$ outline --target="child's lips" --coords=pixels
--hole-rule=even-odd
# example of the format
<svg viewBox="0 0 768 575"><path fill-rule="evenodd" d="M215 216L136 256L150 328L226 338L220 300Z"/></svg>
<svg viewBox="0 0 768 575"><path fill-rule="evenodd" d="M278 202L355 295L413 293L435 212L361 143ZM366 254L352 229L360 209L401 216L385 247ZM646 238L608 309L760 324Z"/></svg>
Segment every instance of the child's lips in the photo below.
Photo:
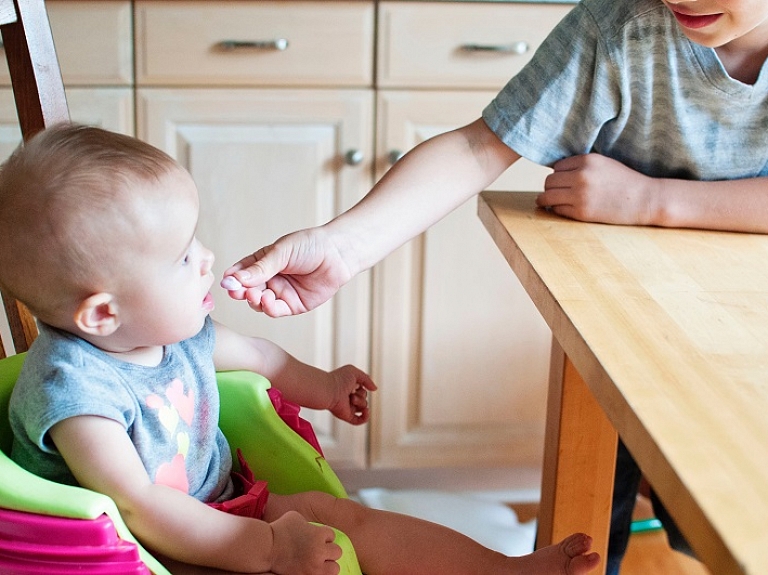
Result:
<svg viewBox="0 0 768 575"><path fill-rule="evenodd" d="M683 27L691 29L699 29L710 25L717 21L723 14L713 14L703 15L687 14L674 10L672 11L677 20Z"/></svg>
<svg viewBox="0 0 768 575"><path fill-rule="evenodd" d="M206 310L209 311L213 310L215 304L212 295L209 291L204 298L202 303L202 307Z"/></svg>

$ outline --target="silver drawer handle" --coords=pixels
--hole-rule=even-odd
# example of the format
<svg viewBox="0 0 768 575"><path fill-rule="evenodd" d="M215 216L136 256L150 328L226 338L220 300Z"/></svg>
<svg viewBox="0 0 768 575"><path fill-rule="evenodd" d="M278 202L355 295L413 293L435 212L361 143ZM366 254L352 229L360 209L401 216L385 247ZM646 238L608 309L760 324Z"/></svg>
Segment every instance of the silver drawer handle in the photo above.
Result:
<svg viewBox="0 0 768 575"><path fill-rule="evenodd" d="M467 52L485 52L508 53L520 55L527 53L530 49L529 43L522 41L518 41L510 44L464 44L460 46L460 50Z"/></svg>
<svg viewBox="0 0 768 575"><path fill-rule="evenodd" d="M222 40L215 44L216 49L224 51L247 50L268 50L285 51L289 45L289 41L284 38L273 39L275 40L256 41Z"/></svg>

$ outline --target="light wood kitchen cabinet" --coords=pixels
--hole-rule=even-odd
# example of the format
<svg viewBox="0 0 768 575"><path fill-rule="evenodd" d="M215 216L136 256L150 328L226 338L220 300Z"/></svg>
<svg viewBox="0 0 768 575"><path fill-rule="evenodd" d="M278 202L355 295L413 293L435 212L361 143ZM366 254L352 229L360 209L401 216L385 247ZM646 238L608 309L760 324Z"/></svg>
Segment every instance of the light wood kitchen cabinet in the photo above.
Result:
<svg viewBox="0 0 768 575"><path fill-rule="evenodd" d="M227 4L216 2L136 2L137 97L138 136L173 155L192 173L201 195L201 212L198 236L216 255L216 276L251 249L256 249L291 231L323 223L358 201L372 186L374 92L372 88L373 4L366 2L290 2L247 2ZM222 290L215 292L216 306L214 317L242 332L272 339L301 360L329 369L350 362L368 370L370 351L370 274L363 274L347 285L331 303L306 315L276 320L251 311L245 303L230 300ZM327 413L309 413L328 459L340 467L363 468L367 460L367 429L340 423ZM334 24L318 34L316 25L326 12ZM275 44L282 39L288 44L284 50Z"/></svg>
<svg viewBox="0 0 768 575"><path fill-rule="evenodd" d="M541 459L551 333L500 256L476 216L476 199L471 200L375 267L373 373L380 386L372 426L371 465L375 467L511 466L536 467ZM418 2L380 2L377 95L377 178L403 152L433 136L475 120L505 82L524 65L550 29L567 13L568 6ZM521 160L491 186L500 190L541 190L547 170Z"/></svg>
<svg viewBox="0 0 768 575"><path fill-rule="evenodd" d="M551 333L501 256L492 250L492 242L476 216L476 200L472 199L421 235L395 252L375 268L373 374L380 386L372 425L371 462L376 467L463 466L535 466L542 456L545 397ZM382 91L379 95L378 147L387 151L407 149L439 133L475 120L494 92L427 93L420 91ZM514 166L503 180L517 189L541 189L542 172L537 166Z"/></svg>
<svg viewBox="0 0 768 575"><path fill-rule="evenodd" d="M370 0L337 2L320 0L249 0L237 2L207 1L158 1L136 2L137 83L141 85L255 86L356 87L372 85L374 5Z"/></svg>
<svg viewBox="0 0 768 575"><path fill-rule="evenodd" d="M65 2L48 2L47 7L61 68L72 120L132 135L134 131L132 6L129 0L102 1L98 0L69 0ZM7 65L3 57L0 61L0 158L6 158L21 140Z"/></svg>

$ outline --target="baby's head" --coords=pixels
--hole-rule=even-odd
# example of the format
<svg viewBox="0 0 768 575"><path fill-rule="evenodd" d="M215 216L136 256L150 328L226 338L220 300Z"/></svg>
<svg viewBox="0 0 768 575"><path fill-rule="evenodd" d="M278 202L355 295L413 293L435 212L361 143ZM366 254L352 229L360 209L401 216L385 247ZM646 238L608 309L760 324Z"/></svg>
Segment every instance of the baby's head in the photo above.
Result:
<svg viewBox="0 0 768 575"><path fill-rule="evenodd" d="M146 258L147 272L151 268L148 256L164 242L180 234L194 234L198 205L196 190L187 172L165 153L137 139L96 128L65 124L46 130L18 149L0 169L0 288L29 307L33 314L46 323L74 331L73 316L83 301L95 293L126 294L130 287L135 293L142 285ZM183 218L182 224L174 218L176 214Z"/></svg>

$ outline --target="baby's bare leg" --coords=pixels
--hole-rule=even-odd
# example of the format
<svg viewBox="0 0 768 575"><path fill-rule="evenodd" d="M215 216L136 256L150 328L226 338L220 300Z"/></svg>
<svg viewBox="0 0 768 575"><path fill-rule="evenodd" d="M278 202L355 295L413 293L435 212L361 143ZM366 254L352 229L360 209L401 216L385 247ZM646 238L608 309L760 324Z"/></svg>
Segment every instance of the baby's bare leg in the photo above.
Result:
<svg viewBox="0 0 768 575"><path fill-rule="evenodd" d="M508 557L484 547L466 536L440 525L404 515L371 509L347 499L339 499L323 493L311 492L287 496L271 495L265 511L265 520L273 521L289 510L299 511L310 521L318 522L337 528L350 538L358 556L363 571L368 575L494 575L534 574L547 575L582 575L596 567L599 559L597 554L589 553L591 539L584 535L573 535L562 542L522 557Z"/></svg>

